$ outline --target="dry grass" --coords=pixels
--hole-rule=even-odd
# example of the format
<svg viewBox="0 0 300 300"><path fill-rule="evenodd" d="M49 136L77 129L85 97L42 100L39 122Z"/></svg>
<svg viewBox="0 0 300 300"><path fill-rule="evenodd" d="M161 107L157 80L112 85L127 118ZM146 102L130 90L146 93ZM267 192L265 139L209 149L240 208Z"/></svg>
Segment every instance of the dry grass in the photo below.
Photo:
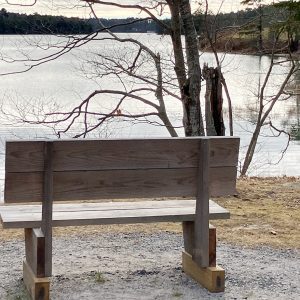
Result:
<svg viewBox="0 0 300 300"><path fill-rule="evenodd" d="M231 214L231 220L216 221L212 222L217 228L218 239L224 241L235 244L253 247L260 245L266 245L274 247L287 248L296 248L300 249L300 178L285 177L277 178L251 178L238 180L238 194L234 197L220 198L215 201L230 210ZM148 233L158 231L168 231L181 233L181 225L173 223L156 223L154 224L118 225L104 226L92 226L59 228L55 228L54 235L60 236L78 234L92 234L101 232L106 233L114 231L121 232L144 232ZM23 230L4 230L0 229L0 240L23 238Z"/></svg>
<svg viewBox="0 0 300 300"><path fill-rule="evenodd" d="M300 220L300 182L299 178L291 178L286 177L282 178L268 178L262 179L256 178L241 180L238 181L238 196L234 197L218 199L218 203L230 210L231 214L231 219L226 221L218 221L213 223L217 226L219 239L233 243L251 246L262 245L266 245L283 248L300 248L300 232L299 228Z"/></svg>

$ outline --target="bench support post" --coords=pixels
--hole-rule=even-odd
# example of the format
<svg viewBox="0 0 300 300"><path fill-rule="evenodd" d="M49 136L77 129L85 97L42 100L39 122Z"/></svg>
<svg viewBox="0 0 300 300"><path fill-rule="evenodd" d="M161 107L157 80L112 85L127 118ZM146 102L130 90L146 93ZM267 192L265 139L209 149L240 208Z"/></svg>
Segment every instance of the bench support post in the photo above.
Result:
<svg viewBox="0 0 300 300"><path fill-rule="evenodd" d="M223 269L216 265L216 229L209 224L209 199L210 193L209 189L210 181L210 175L209 173L210 165L209 161L210 157L210 152L209 139L204 138L200 141L198 174L196 202L195 221L183 222L183 228L184 244L185 250L182 255L182 265L184 272L190 276L211 292L223 292L225 287L225 273Z"/></svg>
<svg viewBox="0 0 300 300"><path fill-rule="evenodd" d="M32 300L48 300L50 299L49 295L50 279L47 277L40 278L36 277L31 268L26 261L27 260L24 260L23 265L23 278L24 284L26 287Z"/></svg>
<svg viewBox="0 0 300 300"><path fill-rule="evenodd" d="M185 252L190 253L188 254L192 255L194 247L194 226L195 226L193 221L186 221L182 223L183 229L184 246ZM213 225L209 224L209 267L216 266L216 229Z"/></svg>
<svg viewBox="0 0 300 300"><path fill-rule="evenodd" d="M26 287L30 295L31 299L36 300L48 300L50 296L49 297L50 283L50 279L45 276L45 238L40 228L25 228L25 244L26 258L23 263L23 280Z"/></svg>
<svg viewBox="0 0 300 300"><path fill-rule="evenodd" d="M184 246L185 250L182 254L182 267L185 273L194 279L211 292L223 292L225 288L225 271L220 267L216 265L216 228L209 223L209 266L205 268L200 267L192 258L192 254L194 247L194 226L195 226L193 221L187 221L183 223L183 228Z"/></svg>
<svg viewBox="0 0 300 300"><path fill-rule="evenodd" d="M182 265L184 272L211 292L223 292L225 288L225 270L218 266L202 268L198 266L198 264L193 260L191 255L183 250L182 257Z"/></svg>
<svg viewBox="0 0 300 300"><path fill-rule="evenodd" d="M26 261L28 265L32 270L32 271L35 275L35 276L40 278L45 277L45 238L40 228L25 228L25 243Z"/></svg>
<svg viewBox="0 0 300 300"><path fill-rule="evenodd" d="M45 239L45 277L50 277L52 274L52 227L53 193L53 142L44 142L44 167L43 190L42 215L41 230L44 235Z"/></svg>
<svg viewBox="0 0 300 300"><path fill-rule="evenodd" d="M199 141L199 155L197 183L196 206L195 212L194 233L194 244L193 251L191 254L194 261L201 267L209 267L209 197L210 193L209 189L210 181L210 173L209 175L210 163L209 161L210 157L210 139L204 138Z"/></svg>
<svg viewBox="0 0 300 300"><path fill-rule="evenodd" d="M49 278L52 274L52 217L53 195L53 159L52 155L53 151L53 142L44 142L44 165L43 188L42 217L41 224L41 228L25 228L25 240L26 258L23 264L23 277L24 283L30 295L33 300L49 300L50 282Z"/></svg>

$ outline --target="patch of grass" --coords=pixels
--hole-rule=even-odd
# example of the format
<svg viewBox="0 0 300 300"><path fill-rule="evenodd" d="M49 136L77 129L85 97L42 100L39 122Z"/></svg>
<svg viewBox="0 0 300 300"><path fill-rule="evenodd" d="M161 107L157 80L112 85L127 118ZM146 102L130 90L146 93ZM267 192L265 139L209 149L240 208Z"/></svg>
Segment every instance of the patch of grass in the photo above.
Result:
<svg viewBox="0 0 300 300"><path fill-rule="evenodd" d="M180 292L177 291L173 293L173 297L177 298L182 297L183 294Z"/></svg>
<svg viewBox="0 0 300 300"><path fill-rule="evenodd" d="M107 280L104 276L102 272L99 271L95 273L95 281L98 283L102 284L106 282Z"/></svg>

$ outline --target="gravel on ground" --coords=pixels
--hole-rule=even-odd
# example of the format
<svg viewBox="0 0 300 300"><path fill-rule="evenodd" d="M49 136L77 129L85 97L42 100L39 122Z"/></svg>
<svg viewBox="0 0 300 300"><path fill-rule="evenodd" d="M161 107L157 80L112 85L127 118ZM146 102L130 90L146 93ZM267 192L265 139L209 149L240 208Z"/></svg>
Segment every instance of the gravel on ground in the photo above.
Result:
<svg viewBox="0 0 300 300"><path fill-rule="evenodd" d="M226 289L224 293L211 294L183 273L181 267L181 254L183 243L181 235L177 233L163 232L141 233L137 232L119 233L98 233L86 235L55 236L53 243L53 274L51 286L51 296L53 300L128 299L184 299L188 300L201 299L300 299L300 269L299 250L285 249L275 249L268 247L248 248L241 246L234 246L228 243L219 243L217 251L218 262L226 271ZM0 300L28 299L22 283L22 262L24 255L24 241L19 240L0 241Z"/></svg>

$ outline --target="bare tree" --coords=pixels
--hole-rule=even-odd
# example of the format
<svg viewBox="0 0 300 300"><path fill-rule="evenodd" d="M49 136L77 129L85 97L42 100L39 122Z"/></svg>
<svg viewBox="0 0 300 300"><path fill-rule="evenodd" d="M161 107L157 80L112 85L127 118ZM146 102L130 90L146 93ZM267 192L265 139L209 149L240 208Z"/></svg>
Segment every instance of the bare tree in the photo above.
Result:
<svg viewBox="0 0 300 300"><path fill-rule="evenodd" d="M290 139L290 134L284 130L279 128L274 125L270 116L276 104L281 101L284 101L290 98L290 94L286 92L286 88L297 70L296 58L292 56L290 49L291 37L284 27L279 26L274 33L273 49L271 53L269 66L259 87L257 95L257 104L255 113L254 126L249 145L248 144L247 149L241 168L241 174L242 176L246 175L254 155L262 129L268 127L273 134L273 136L279 136L285 133L288 137L288 142L281 155L280 162L288 147ZM276 57L275 53L278 48L278 43L282 35L287 36L287 42L285 52L288 53L284 56ZM281 69L285 74L283 81L274 89L273 80L273 75L277 73ZM268 92L268 87L273 84L273 93Z"/></svg>
<svg viewBox="0 0 300 300"><path fill-rule="evenodd" d="M275 27L272 48L267 50L270 52L270 62L263 79L258 85L257 104L253 111L254 113L251 123L254 127L249 144L246 148L245 157L241 158L242 160L240 172L242 176L246 175L248 171L254 156L262 129L268 128L272 136L279 136L285 133L288 137L288 141L286 146L282 151L280 161L289 146L290 134L286 131L274 125L270 116L275 106L278 102L287 100L290 96L286 93L285 89L297 69L296 64L296 58L291 55L290 50L290 45L292 38L290 32L286 30L286 26L280 24ZM216 62L218 73L229 102L228 103L230 115L229 115L231 134L233 131L231 100L225 78L222 72L222 60L219 56L218 49L216 45L216 41L221 38L223 32L229 30L236 33L248 24L249 20L244 24L228 28L217 28L215 24L208 23L208 1L206 0L206 4L204 12L204 23L206 35L205 37L210 49L213 53ZM209 74L215 70L207 67L203 69L204 77L208 79L206 83L206 94L211 98L212 88L212 83L210 77L215 78L216 74ZM206 117L207 128L211 135L215 135L216 133L212 116L208 113ZM273 82L274 74L280 72L285 72L284 80L279 85L275 86ZM282 45L282 40L287 37L287 42L284 49L280 49L288 54L277 58L276 53ZM261 14L262 6L261 1L257 1L259 4L259 9ZM259 39L260 50L262 49L261 36ZM261 21L260 19L260 36L262 32ZM256 1L244 1L244 3L251 3ZM206 104L206 112L210 106ZM263 52L260 51L260 59ZM223 57L227 54L222 53ZM212 17L210 21L214 20Z"/></svg>
<svg viewBox="0 0 300 300"><path fill-rule="evenodd" d="M270 64L264 79L258 95L258 105L257 118L256 118L254 130L252 134L250 142L247 148L246 154L242 165L241 172L242 176L246 175L253 158L257 144L260 133L263 127L268 126L273 130L279 135L286 132L283 130L279 129L273 125L272 121L269 117L274 107L277 102L285 100L291 96L285 94L285 88L295 71L295 63L291 56L289 60L285 59L274 60L276 59L272 55ZM283 82L279 86L276 93L271 96L266 95L266 88L269 83L270 85L270 79L275 66L285 65L283 64L289 64L290 66L288 71ZM283 150L283 155L287 148L287 147Z"/></svg>
<svg viewBox="0 0 300 300"><path fill-rule="evenodd" d="M96 53L93 59L89 59L89 64L96 68L97 76L117 80L121 89L99 89L94 91L69 111L52 111L34 119L22 118L22 121L33 124L37 123L56 126L63 125L63 129L57 132L58 136L69 131L78 123L83 123L83 130L75 137L84 137L89 133L113 119L132 120L139 122L148 122L155 125L165 126L171 136L177 136L176 128L172 125L165 106L165 98L173 99L176 103L181 102L183 109L183 125L186 136L204 135L204 129L200 104L201 78L201 72L196 34L189 0L146 1L142 4L132 4L132 1L124 2L115 2L95 0L80 0L77 5L84 5L89 8L92 16L97 20L97 7L108 6L114 9L133 9L147 16L144 20L151 19L164 29L171 38L174 56L169 58L167 62L165 57L136 39L132 38L123 38L112 32L110 28L104 28L84 36L68 36L64 43L53 44L43 48L53 51L40 58L33 58L25 57L28 67L18 72L24 72L55 59L67 53L92 41L107 40L131 49L130 54L125 58L119 55L110 55L103 53ZM94 111L93 106L93 100L104 94L108 94L118 98L114 107L107 111ZM134 113L124 110L124 103L129 102L141 103L147 107L147 113ZM168 10L171 15L170 25L158 18L164 10ZM145 75L141 71L146 64L152 70ZM165 72L166 65L173 62L173 68ZM109 36L99 36L102 31L108 32ZM185 39L185 45L182 44L181 36L183 32Z"/></svg>

